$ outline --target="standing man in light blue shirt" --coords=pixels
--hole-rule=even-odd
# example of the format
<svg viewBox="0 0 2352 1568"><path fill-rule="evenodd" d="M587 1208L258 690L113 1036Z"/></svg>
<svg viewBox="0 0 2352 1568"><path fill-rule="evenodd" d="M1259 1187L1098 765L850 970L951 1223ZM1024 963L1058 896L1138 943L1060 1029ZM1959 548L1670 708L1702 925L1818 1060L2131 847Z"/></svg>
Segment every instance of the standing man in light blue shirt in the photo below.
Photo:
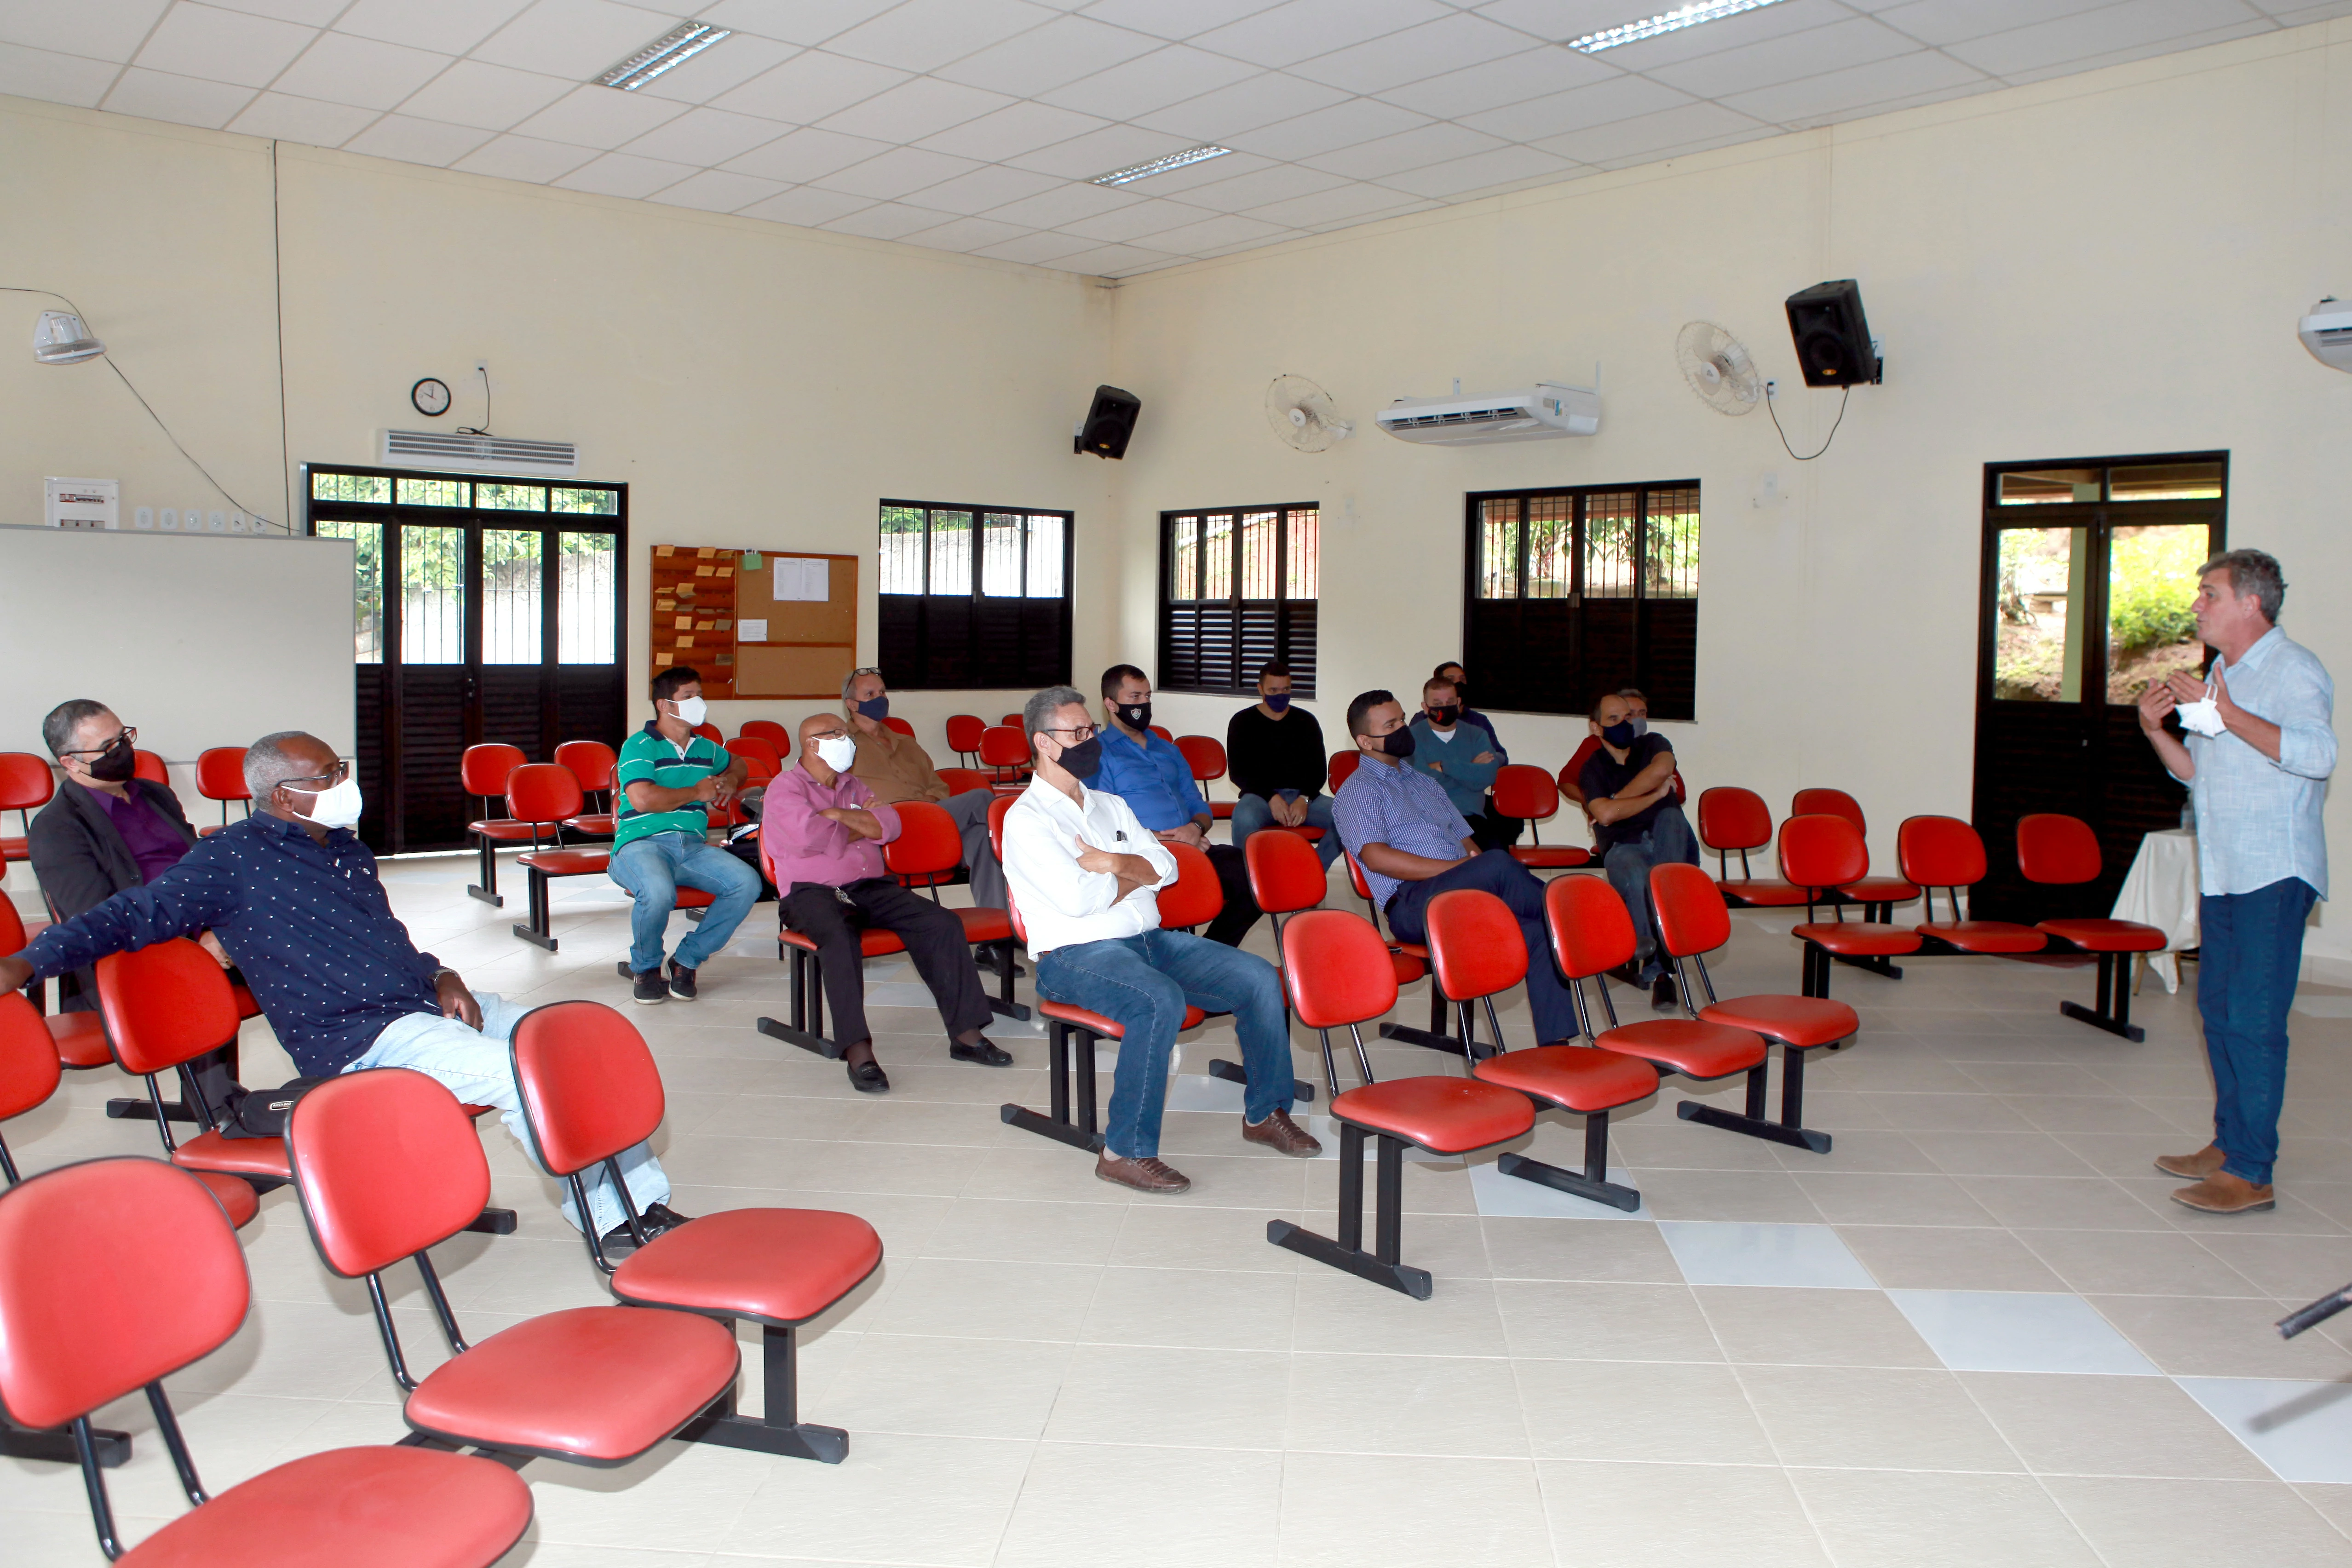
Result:
<svg viewBox="0 0 2352 1568"><path fill-rule="evenodd" d="M2204 683L2186 672L2149 688L2139 700L2140 725L2169 772L2190 787L2200 842L2201 931L2198 998L2216 1092L2215 1140L2195 1155L2159 1157L2158 1169L2195 1182L2172 1197L2206 1213L2232 1214L2273 1208L2273 1173L2288 1050L2286 1022L2298 976L2304 928L2314 902L2328 890L2321 803L2337 753L2332 728L2332 681L2318 659L2276 628L2285 587L2278 561L2260 550L2231 550L2205 564L2193 610L2199 635L2218 654ZM2185 734L2167 732L2163 720L2178 711Z"/></svg>

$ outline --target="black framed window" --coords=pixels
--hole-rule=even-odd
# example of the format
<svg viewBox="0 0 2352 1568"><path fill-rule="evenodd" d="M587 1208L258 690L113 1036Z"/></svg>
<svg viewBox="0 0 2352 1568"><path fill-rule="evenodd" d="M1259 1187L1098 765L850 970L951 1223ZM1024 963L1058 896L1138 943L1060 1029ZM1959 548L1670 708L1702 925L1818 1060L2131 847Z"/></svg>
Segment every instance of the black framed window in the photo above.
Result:
<svg viewBox="0 0 2352 1568"><path fill-rule="evenodd" d="M1485 708L1553 714L1584 714L1599 684L1638 685L1646 695L1654 718L1695 718L1696 649L1699 584L1700 487L1696 479L1674 482L1480 493L1467 497L1464 657Z"/></svg>
<svg viewBox="0 0 2352 1568"><path fill-rule="evenodd" d="M1319 558L1319 511L1314 504L1173 512L1162 513L1161 608L1158 683L1159 689L1223 694L1255 693L1256 670L1276 658L1290 664L1294 695L1315 695Z"/></svg>
<svg viewBox="0 0 2352 1568"><path fill-rule="evenodd" d="M1069 682L1071 655L1070 570L1074 514L1023 508L884 500L880 505L877 573L880 669L888 686L900 689L979 689L1039 687Z"/></svg>

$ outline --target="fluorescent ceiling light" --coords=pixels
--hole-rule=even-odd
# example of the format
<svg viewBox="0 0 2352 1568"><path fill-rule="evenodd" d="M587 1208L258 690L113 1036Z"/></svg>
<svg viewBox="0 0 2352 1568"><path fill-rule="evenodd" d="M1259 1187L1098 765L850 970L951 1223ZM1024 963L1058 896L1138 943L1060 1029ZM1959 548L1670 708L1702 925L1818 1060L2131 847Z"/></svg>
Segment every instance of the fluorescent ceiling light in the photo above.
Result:
<svg viewBox="0 0 2352 1568"><path fill-rule="evenodd" d="M1090 183L1105 186L1117 186L1229 154L1233 150L1211 144L1205 144L1144 162L1126 167L1094 178Z"/></svg>
<svg viewBox="0 0 2352 1568"><path fill-rule="evenodd" d="M731 34L731 30L703 22L686 22L593 79L596 84L632 92Z"/></svg>
<svg viewBox="0 0 2352 1568"><path fill-rule="evenodd" d="M1676 9L1570 40L1566 47L1591 54L1779 3L1779 0L1696 0Z"/></svg>

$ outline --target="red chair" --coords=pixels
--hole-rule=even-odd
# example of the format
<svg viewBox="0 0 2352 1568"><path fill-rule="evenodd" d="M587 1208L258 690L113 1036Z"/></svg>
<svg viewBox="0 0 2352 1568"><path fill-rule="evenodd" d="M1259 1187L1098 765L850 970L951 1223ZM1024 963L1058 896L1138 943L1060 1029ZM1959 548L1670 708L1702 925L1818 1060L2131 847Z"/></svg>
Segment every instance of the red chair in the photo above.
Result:
<svg viewBox="0 0 2352 1568"><path fill-rule="evenodd" d="M1904 876L1924 889L1927 920L1914 927L1927 941L1921 951L1929 955L2007 956L2042 952L2050 945L2047 933L2017 923L1962 918L1959 892L1984 879L1988 867L1982 841L1971 824L1949 817L1924 816L1908 819L1898 829L1897 852ZM1948 922L1934 921L1934 895L1939 887L1947 894L1954 918Z"/></svg>
<svg viewBox="0 0 2352 1568"><path fill-rule="evenodd" d="M1702 955L1726 946L1730 934L1727 908L1712 882L1699 867L1670 863L1652 868L1652 902L1663 946L1674 960L1679 989L1686 1003L1703 992L1707 1004L1695 1009L1697 1019L1745 1030L1784 1046L1781 1113L1777 1121L1766 1118L1765 1065L1760 1061L1749 1075L1745 1115L1685 1101L1677 1111L1682 1117L1818 1153L1829 1152L1831 1136L1801 1126L1803 1068L1807 1051L1843 1047L1857 1035L1860 1021L1852 1008L1829 998L1760 993L1720 1001L1716 996ZM1692 988L1691 974L1696 975L1699 989Z"/></svg>
<svg viewBox="0 0 2352 1568"><path fill-rule="evenodd" d="M509 813L514 820L551 831L558 841L556 847L540 848L534 833L534 847L518 857L517 863L528 872L528 922L511 926L515 935L551 952L558 951L558 939L552 935L549 883L557 878L606 874L610 864L609 851L560 847L561 828L582 817L585 793L574 772L561 764L525 764L509 774L506 790Z"/></svg>
<svg viewBox="0 0 2352 1568"><path fill-rule="evenodd" d="M1024 722L1024 716L1018 712L1003 715L999 722L1001 726L1019 729Z"/></svg>
<svg viewBox="0 0 2352 1568"><path fill-rule="evenodd" d="M775 778L783 770L782 756L779 748L761 737L740 736L724 743L724 749L731 755L744 758L747 768L749 787L762 786Z"/></svg>
<svg viewBox="0 0 2352 1568"><path fill-rule="evenodd" d="M797 750L797 743L792 732L781 723L767 719L746 720L740 727L738 736L764 739L774 748L779 758Z"/></svg>
<svg viewBox="0 0 2352 1568"><path fill-rule="evenodd" d="M134 777L170 788L168 765L159 754L142 749L134 749Z"/></svg>
<svg viewBox="0 0 2352 1568"><path fill-rule="evenodd" d="M723 744L725 737L719 726L706 722L693 727L693 733L709 739L715 744Z"/></svg>
<svg viewBox="0 0 2352 1568"><path fill-rule="evenodd" d="M531 824L488 817L489 800L505 796L508 777L527 761L520 748L497 742L468 746L461 758L461 783L465 792L481 800L481 817L467 824L467 831L478 841L479 881L467 889L469 895L499 908L504 901L497 890L496 846L499 843L538 842L538 831Z"/></svg>
<svg viewBox="0 0 2352 1568"><path fill-rule="evenodd" d="M652 1136L663 1120L665 1103L659 1073L641 1035L618 1012L600 1003L574 1000L535 1009L518 1022L510 1047L524 1116L540 1164L570 1186L581 1213L590 1212L583 1172L603 1164L625 1209L637 1248L615 1266L592 1229L583 1232L592 1261L619 1302L699 1314L732 1328L739 1318L761 1325L765 1414L756 1418L740 1414L731 1383L722 1409L683 1429L683 1438L837 1464L848 1451L846 1432L798 1420L795 1331L859 1287L882 1264L883 1246L872 1225L854 1215L827 1210L765 1207L722 1209L647 1240L618 1163L620 1155Z"/></svg>
<svg viewBox="0 0 2352 1568"><path fill-rule="evenodd" d="M1425 944L1405 943L1383 933L1399 985L1409 984L1429 973L1429 951ZM1351 853L1342 852L1353 892L1367 904L1370 921L1376 931L1383 931L1381 915L1361 867ZM1444 998L1432 980L1430 1034L1442 1035L1446 1026ZM1382 1025L1383 1034L1390 1026Z"/></svg>
<svg viewBox="0 0 2352 1568"><path fill-rule="evenodd" d="M976 769L961 768L949 768L937 770L939 778L948 786L950 797L990 788L987 777Z"/></svg>
<svg viewBox="0 0 2352 1568"><path fill-rule="evenodd" d="M1808 904L1808 890L1787 881L1754 877L1748 859L1748 852L1765 847L1774 840L1769 809L1759 795L1744 788L1717 786L1703 790L1699 798L1697 832L1702 844L1718 855L1717 885L1723 899L1734 907L1795 907ZM1743 869L1738 879L1728 875L1727 854L1738 852Z"/></svg>
<svg viewBox="0 0 2352 1568"><path fill-rule="evenodd" d="M1494 784L1493 809L1501 815L1528 821L1533 841L1529 845L1511 847L1509 852L1522 864L1535 870L1569 869L1591 864L1594 857L1586 848L1570 845L1542 846L1538 823L1552 818L1559 810L1560 798L1554 779L1537 767L1512 763L1499 769Z"/></svg>
<svg viewBox="0 0 2352 1568"><path fill-rule="evenodd" d="M29 753L0 752L0 811L14 810L19 813L21 830L28 836L30 814L47 803L54 794L55 779L49 760ZM28 837L0 837L0 854L20 861L28 858Z"/></svg>
<svg viewBox="0 0 2352 1568"><path fill-rule="evenodd" d="M51 1039L52 1054L62 1066L79 1070L111 1065L113 1060L99 1013L89 1011L50 1014L42 1019ZM30 940L27 929L10 897L0 893L0 956L12 956L21 951ZM17 996L40 1017L40 982L36 982Z"/></svg>
<svg viewBox="0 0 2352 1568"><path fill-rule="evenodd" d="M2075 951L2095 954L2098 959L2097 1004L2095 1011L2069 1000L2059 1003L2060 1013L2137 1042L2145 1040L2145 1030L2128 1022L2130 956L2163 950L2169 943L2168 934L2157 926L2102 917L2070 917L2039 921L2036 928ZM2041 885L2080 885L2097 882L2104 865L2097 836L2086 822L2070 816L2035 812L2019 819L2016 838L2020 872L2027 881Z"/></svg>
<svg viewBox="0 0 2352 1568"><path fill-rule="evenodd" d="M1177 737L1174 743L1185 758L1196 784L1200 787L1204 800L1208 800L1211 783L1227 774L1228 759L1223 745L1210 736L1188 735ZM1221 820L1231 819L1235 802L1209 800L1213 819Z"/></svg>
<svg viewBox="0 0 2352 1568"><path fill-rule="evenodd" d="M1030 768L1030 743L1018 727L992 727L982 735L979 755L982 766L990 769L992 787L1001 791L1018 789L1025 785Z"/></svg>
<svg viewBox="0 0 2352 1568"><path fill-rule="evenodd" d="M1894 904L1920 897L1920 888L1899 877L1876 877L1867 874L1867 850L1864 855L1864 873L1837 890L1843 895L1864 905L1864 919L1892 923ZM1858 802L1847 792L1832 789L1805 789L1795 792L1790 815L1832 814L1847 821L1867 843L1867 822Z"/></svg>
<svg viewBox="0 0 2352 1568"><path fill-rule="evenodd" d="M832 1061L844 1060L848 1043L833 1040L824 1034L822 963L815 942L804 934L782 925L780 919L777 940L780 960L790 965L790 1023L761 1015L755 1021L756 1030ZM868 927L858 932L861 959L906 952L904 943L893 931ZM785 889L762 841L761 864L770 881ZM956 861L961 861L960 841Z"/></svg>
<svg viewBox="0 0 2352 1568"><path fill-rule="evenodd" d="M1878 921L1845 922L1843 903L1833 897L1840 890L1853 892L1867 868L1867 853L1860 831L1844 816L1822 813L1790 816L1781 826L1780 842L1780 862L1790 881L1832 902L1833 922L1815 921L1809 904L1808 921L1792 927L1792 933L1803 945L1801 991L1806 997L1828 998L1832 961L1851 963L1899 980L1903 970L1891 962L1894 957L1918 953L1925 941L1916 932Z"/></svg>
<svg viewBox="0 0 2352 1568"><path fill-rule="evenodd" d="M950 715L946 721L946 739L950 750L975 767L979 761L978 754L982 735L988 727L983 719L969 714Z"/></svg>
<svg viewBox="0 0 2352 1568"><path fill-rule="evenodd" d="M896 716L889 716L881 720L885 727L903 736L913 738L916 733L910 722Z"/></svg>
<svg viewBox="0 0 2352 1568"><path fill-rule="evenodd" d="M712 1319L688 1312L607 1306L573 1308L529 1318L471 1345L464 1338L427 1249L462 1231L490 1193L489 1169L470 1121L449 1090L418 1071L394 1068L346 1072L311 1088L294 1104L285 1142L302 1208L321 1260L338 1277L366 1280L394 1379L406 1396L403 1413L413 1433L426 1442L481 1448L516 1463L539 1456L604 1467L625 1463L685 1428L731 1395L740 1362L733 1334ZM413 1260L452 1356L421 1379L410 1372L384 1293L382 1273L402 1259Z"/></svg>
<svg viewBox="0 0 2352 1568"><path fill-rule="evenodd" d="M228 825L227 804L232 801L243 802L247 817L251 811L251 797L243 776L244 747L221 747L204 749L197 758L195 782L199 796L221 804L221 823L199 829L200 836L209 836Z"/></svg>
<svg viewBox="0 0 2352 1568"><path fill-rule="evenodd" d="M612 837L616 828L616 754L611 747L594 740L572 740L558 745L552 761L572 772L584 798L583 811L563 820L562 826L585 837Z"/></svg>
<svg viewBox="0 0 2352 1568"><path fill-rule="evenodd" d="M1327 783L1328 790L1334 795L1363 761L1363 754L1358 748L1331 753L1327 765Z"/></svg>
<svg viewBox="0 0 2352 1568"><path fill-rule="evenodd" d="M923 885L939 904L939 883L962 863L963 850L959 829L944 809L933 802L911 800L896 805L902 827L898 837L882 847L886 868L908 886ZM1015 1001L1013 984L1019 971L1014 963L1015 941L1009 915L1005 910L982 906L956 906L950 910L961 923L968 944L991 950L1000 979L1000 995L991 998L991 1009L1000 1016L1025 1021L1031 1015L1029 1008Z"/></svg>
<svg viewBox="0 0 2352 1568"><path fill-rule="evenodd" d="M488 1568L519 1542L533 1517L530 1489L509 1467L488 1459L415 1447L341 1448L291 1460L210 1498L202 1487L163 1381L216 1350L245 1322L251 1297L244 1257L211 1192L184 1174L151 1160L110 1157L47 1172L0 1196L0 1403L28 1427L72 1427L100 1545L106 1556L134 1565L310 1563L415 1568ZM94 1410L142 1390L193 1511L166 1523L125 1554L89 1422Z"/></svg>

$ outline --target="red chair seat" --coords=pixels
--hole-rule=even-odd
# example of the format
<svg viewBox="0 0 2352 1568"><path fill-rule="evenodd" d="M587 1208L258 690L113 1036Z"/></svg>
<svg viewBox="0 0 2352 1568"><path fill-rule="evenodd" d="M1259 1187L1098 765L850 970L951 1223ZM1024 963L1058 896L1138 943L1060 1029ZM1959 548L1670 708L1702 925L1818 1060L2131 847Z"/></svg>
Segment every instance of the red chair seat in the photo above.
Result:
<svg viewBox="0 0 2352 1568"><path fill-rule="evenodd" d="M1511 847L1509 852L1520 863L1533 869L1555 869L1580 867L1593 862L1589 851L1578 846L1528 845Z"/></svg>
<svg viewBox="0 0 2352 1568"><path fill-rule="evenodd" d="M1712 1019L1662 1019L1634 1023L1604 1031L1593 1042L1598 1048L1633 1057L1694 1079L1715 1079L1752 1069L1766 1061L1769 1049L1759 1033L1726 1021Z"/></svg>
<svg viewBox="0 0 2352 1568"><path fill-rule="evenodd" d="M88 1069L110 1065L113 1059L100 1013L78 1012L49 1015L45 1020L53 1038L61 1065L73 1069Z"/></svg>
<svg viewBox="0 0 2352 1568"><path fill-rule="evenodd" d="M505 819L474 821L467 823L467 831L498 841L534 841L534 824Z"/></svg>
<svg viewBox="0 0 2352 1568"><path fill-rule="evenodd" d="M1402 986L1419 980L1429 972L1426 960L1391 946L1390 952L1393 969L1398 984Z"/></svg>
<svg viewBox="0 0 2352 1568"><path fill-rule="evenodd" d="M707 891L679 884L676 890L675 909L708 907L715 903L716 895Z"/></svg>
<svg viewBox="0 0 2352 1568"><path fill-rule="evenodd" d="M583 815L563 819L563 826L583 833L597 835L609 835L615 831L616 815L612 813L583 814Z"/></svg>
<svg viewBox="0 0 2352 1568"><path fill-rule="evenodd" d="M1008 911L988 907L956 907L951 910L963 925L966 941L971 945L1012 940L1013 935Z"/></svg>
<svg viewBox="0 0 2352 1568"><path fill-rule="evenodd" d="M292 1180L288 1154L283 1138L227 1139L215 1132L207 1131L181 1142L171 1158L173 1165L195 1172L213 1171L241 1176L248 1176L284 1182Z"/></svg>
<svg viewBox="0 0 2352 1568"><path fill-rule="evenodd" d="M1213 820L1227 820L1232 817L1235 802L1211 802L1211 810Z"/></svg>
<svg viewBox="0 0 2352 1568"><path fill-rule="evenodd" d="M2044 934L2033 928L2009 922L1964 920L1952 922L1921 924L1915 928L1921 935L1941 940L1965 953L1994 955L2036 952L2045 949L2049 941Z"/></svg>
<svg viewBox="0 0 2352 1568"><path fill-rule="evenodd" d="M1041 999L1037 1009L1043 1016L1079 1027L1101 1038L1116 1040L1123 1038L1123 1026L1103 1015L1075 1006ZM1181 1030L1190 1030L1205 1019L1207 1014L1201 1009L1188 1005Z"/></svg>
<svg viewBox="0 0 2352 1568"><path fill-rule="evenodd" d="M0 856L9 861L19 862L29 860L29 838L0 838Z"/></svg>
<svg viewBox="0 0 2352 1568"><path fill-rule="evenodd" d="M895 933L881 928L869 928L859 932L861 957L870 957L905 952L904 944ZM804 934L790 929L782 929L778 935L781 943L812 953L818 952L818 945Z"/></svg>
<svg viewBox="0 0 2352 1568"><path fill-rule="evenodd" d="M2059 919L2038 923L2036 929L2093 953L2131 953L2161 951L2169 944L2168 935L2159 928L2138 923L2104 918Z"/></svg>
<svg viewBox="0 0 2352 1568"><path fill-rule="evenodd" d="M257 1216L258 1200L255 1188L239 1177L215 1172L201 1171L192 1173L219 1201L234 1228L241 1228Z"/></svg>
<svg viewBox="0 0 2352 1568"><path fill-rule="evenodd" d="M1716 883L1727 904L1745 907L1802 907L1808 904L1808 889L1774 879L1719 879Z"/></svg>
<svg viewBox="0 0 2352 1568"><path fill-rule="evenodd" d="M614 1293L622 1301L793 1326L816 1316L861 1283L881 1262L883 1247L873 1227L858 1216L836 1211L765 1207L718 1211L664 1234L622 1260L612 1280ZM761 1259L776 1260L778 1266L765 1272L755 1265Z"/></svg>
<svg viewBox="0 0 2352 1568"><path fill-rule="evenodd" d="M1889 956L1916 953L1925 940L1914 930L1887 925L1860 922L1824 922L1797 925L1791 933L1801 940L1811 942L1833 954L1851 956Z"/></svg>
<svg viewBox="0 0 2352 1568"><path fill-rule="evenodd" d="M1331 1114L1341 1121L1399 1138L1433 1153L1454 1154L1484 1148L1524 1134L1533 1126L1534 1108L1521 1093L1472 1079L1424 1076L1364 1085L1343 1092L1330 1103Z"/></svg>
<svg viewBox="0 0 2352 1568"><path fill-rule="evenodd" d="M517 857L517 863L551 877L564 877L586 874L600 874L608 871L611 858L608 851L562 849L533 851Z"/></svg>
<svg viewBox="0 0 2352 1568"><path fill-rule="evenodd" d="M405 1416L413 1429L452 1441L477 1443L504 1450L615 1463L633 1458L673 1433L680 1408L706 1406L725 1392L736 1376L740 1360L733 1334L709 1317L614 1306L562 1310L527 1320L478 1343L426 1376L406 1401Z"/></svg>
<svg viewBox="0 0 2352 1568"><path fill-rule="evenodd" d="M232 983L232 993L240 1020L262 1016L262 1009L249 988L242 983Z"/></svg>
<svg viewBox="0 0 2352 1568"><path fill-rule="evenodd" d="M1918 886L1898 877L1866 877L1838 889L1843 894L1864 904L1903 903L1918 898L1922 893Z"/></svg>
<svg viewBox="0 0 2352 1568"><path fill-rule="evenodd" d="M1480 1080L1580 1113L1604 1112L1646 1098L1657 1089L1658 1074L1647 1061L1617 1052L1580 1046L1553 1045L1508 1051L1479 1062L1475 1074Z"/></svg>
<svg viewBox="0 0 2352 1568"><path fill-rule="evenodd" d="M1286 831L1303 839L1309 843L1319 841L1325 835L1326 829L1310 825L1281 826L1279 831Z"/></svg>
<svg viewBox="0 0 2352 1568"><path fill-rule="evenodd" d="M1747 1030L1801 1049L1824 1045L1853 1037L1859 1030L1859 1018L1851 1007L1832 999L1779 994L1760 994L1727 999L1701 1009L1702 1019Z"/></svg>
<svg viewBox="0 0 2352 1568"><path fill-rule="evenodd" d="M118 1561L143 1568L233 1562L249 1568L291 1568L303 1563L333 1563L340 1568L476 1568L499 1558L522 1536L533 1515L530 1488L514 1471L492 1460L415 1448L368 1447L334 1449L289 1461L223 1492L205 1505L170 1521Z"/></svg>

